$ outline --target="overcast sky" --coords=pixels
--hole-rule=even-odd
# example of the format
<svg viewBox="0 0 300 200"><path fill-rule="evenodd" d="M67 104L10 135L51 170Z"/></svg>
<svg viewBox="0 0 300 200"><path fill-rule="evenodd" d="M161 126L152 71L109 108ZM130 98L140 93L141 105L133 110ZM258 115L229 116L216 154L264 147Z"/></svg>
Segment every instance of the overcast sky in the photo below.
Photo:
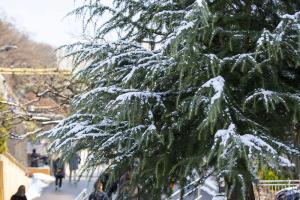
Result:
<svg viewBox="0 0 300 200"><path fill-rule="evenodd" d="M39 42L45 42L57 47L58 46L76 41L81 32L81 25L80 21L76 21L72 18L63 19L66 14L75 8L74 0L0 0L0 16L5 18L14 24L20 29L26 32L33 39Z"/></svg>

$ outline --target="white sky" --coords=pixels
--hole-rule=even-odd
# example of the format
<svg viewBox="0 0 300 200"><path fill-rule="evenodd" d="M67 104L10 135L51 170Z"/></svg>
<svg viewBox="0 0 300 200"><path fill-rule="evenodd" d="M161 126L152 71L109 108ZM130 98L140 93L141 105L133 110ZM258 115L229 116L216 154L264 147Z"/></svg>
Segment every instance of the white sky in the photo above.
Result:
<svg viewBox="0 0 300 200"><path fill-rule="evenodd" d="M58 46L76 41L81 32L81 24L80 20L76 20L73 18L63 18L66 14L75 8L74 0L0 0L0 17L3 17L17 26L17 28L21 30L26 32L31 38L39 42L44 42L52 45L58 48Z"/></svg>

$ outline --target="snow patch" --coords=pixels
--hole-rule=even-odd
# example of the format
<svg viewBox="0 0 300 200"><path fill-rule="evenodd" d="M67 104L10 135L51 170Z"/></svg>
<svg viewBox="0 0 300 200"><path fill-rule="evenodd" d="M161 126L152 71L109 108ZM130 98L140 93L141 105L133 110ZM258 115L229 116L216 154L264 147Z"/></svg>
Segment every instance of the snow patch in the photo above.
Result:
<svg viewBox="0 0 300 200"><path fill-rule="evenodd" d="M34 179L37 179L42 181L46 183L51 183L55 181L55 178L52 176L41 173L34 173L33 176Z"/></svg>
<svg viewBox="0 0 300 200"><path fill-rule="evenodd" d="M30 182L29 189L26 194L28 200L32 200L36 198L41 196L41 191L42 193L43 188L47 187L49 184L55 180L54 177L40 173L34 173L32 177L31 179L30 177Z"/></svg>

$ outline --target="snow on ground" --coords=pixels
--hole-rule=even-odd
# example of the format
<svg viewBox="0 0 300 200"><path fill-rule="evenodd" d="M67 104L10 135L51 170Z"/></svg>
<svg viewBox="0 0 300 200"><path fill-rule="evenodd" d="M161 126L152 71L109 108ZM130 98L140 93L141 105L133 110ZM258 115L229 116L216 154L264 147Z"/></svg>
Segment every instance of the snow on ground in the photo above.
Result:
<svg viewBox="0 0 300 200"><path fill-rule="evenodd" d="M54 182L55 180L56 179L52 176L41 173L34 173L33 176L34 179L37 179L49 184L50 183Z"/></svg>
<svg viewBox="0 0 300 200"><path fill-rule="evenodd" d="M32 200L40 196L43 188L47 187L49 184L55 180L54 177L45 174L39 173L34 173L32 177L31 179L30 177L30 182L29 189L26 194L28 200Z"/></svg>

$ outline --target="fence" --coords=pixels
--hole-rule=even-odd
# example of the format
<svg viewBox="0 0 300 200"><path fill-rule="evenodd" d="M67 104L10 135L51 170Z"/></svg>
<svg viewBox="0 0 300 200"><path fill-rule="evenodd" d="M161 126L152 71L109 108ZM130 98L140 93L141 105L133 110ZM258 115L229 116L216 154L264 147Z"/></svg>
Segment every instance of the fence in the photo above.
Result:
<svg viewBox="0 0 300 200"><path fill-rule="evenodd" d="M258 184L254 187L256 187L256 199L261 200L274 200L275 196L277 192L283 189L295 187L293 188L297 188L299 185L300 181L298 180L260 180Z"/></svg>
<svg viewBox="0 0 300 200"><path fill-rule="evenodd" d="M184 187L185 192L184 192L183 196L183 200L200 200L202 196L201 195L201 189L203 186L207 187L211 190L215 190L212 188L211 189L209 185L199 185L199 179L198 179L192 182L188 185ZM181 189L176 191L167 199L174 200L180 200Z"/></svg>

